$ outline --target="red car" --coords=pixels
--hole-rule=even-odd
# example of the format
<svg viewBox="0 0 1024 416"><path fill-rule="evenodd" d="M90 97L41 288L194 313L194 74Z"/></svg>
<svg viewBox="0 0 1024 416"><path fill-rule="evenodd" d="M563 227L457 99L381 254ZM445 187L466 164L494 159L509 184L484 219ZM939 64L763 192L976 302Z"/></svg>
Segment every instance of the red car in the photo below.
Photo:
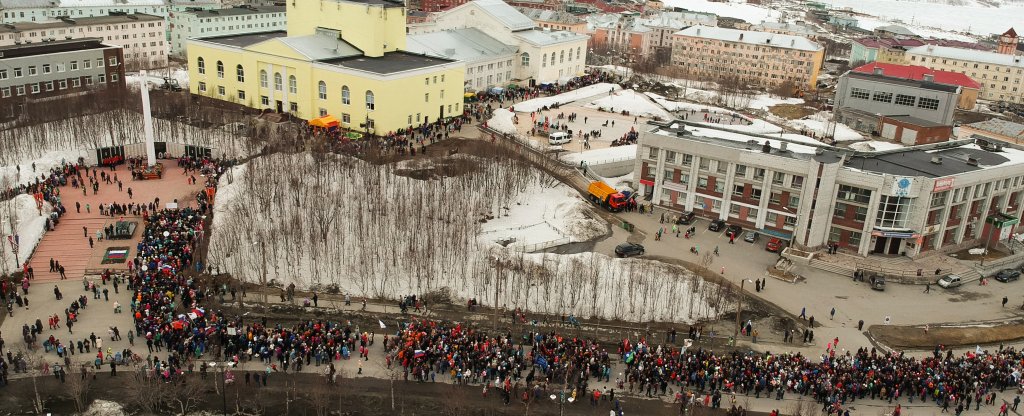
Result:
<svg viewBox="0 0 1024 416"><path fill-rule="evenodd" d="M778 238L773 237L767 242L766 246L766 250L772 252L780 252L784 244L782 240Z"/></svg>

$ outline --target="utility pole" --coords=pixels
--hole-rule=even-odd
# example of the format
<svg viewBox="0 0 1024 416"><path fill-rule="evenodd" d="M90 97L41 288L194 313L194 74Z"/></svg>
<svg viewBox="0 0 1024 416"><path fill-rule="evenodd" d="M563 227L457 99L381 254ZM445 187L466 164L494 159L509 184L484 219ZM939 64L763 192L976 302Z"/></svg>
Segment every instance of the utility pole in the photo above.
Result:
<svg viewBox="0 0 1024 416"><path fill-rule="evenodd" d="M737 346L741 318L742 306L744 295L744 287L745 283L748 279L741 280L740 290L738 298L738 303L736 315L736 324L734 329L733 346Z"/></svg>

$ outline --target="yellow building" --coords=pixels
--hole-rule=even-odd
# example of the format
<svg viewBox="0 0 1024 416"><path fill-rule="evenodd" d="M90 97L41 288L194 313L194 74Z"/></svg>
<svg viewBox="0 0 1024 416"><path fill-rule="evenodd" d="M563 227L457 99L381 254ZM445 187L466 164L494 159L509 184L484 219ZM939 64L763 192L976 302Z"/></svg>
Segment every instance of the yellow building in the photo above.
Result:
<svg viewBox="0 0 1024 416"><path fill-rule="evenodd" d="M344 127L362 130L368 126L371 133L381 134L462 114L464 64L452 60L405 52L405 10L403 4L379 0L309 0L288 2L288 31L263 32L188 40L190 89L193 94L237 103L250 107L291 113L303 120L327 115L338 117Z"/></svg>

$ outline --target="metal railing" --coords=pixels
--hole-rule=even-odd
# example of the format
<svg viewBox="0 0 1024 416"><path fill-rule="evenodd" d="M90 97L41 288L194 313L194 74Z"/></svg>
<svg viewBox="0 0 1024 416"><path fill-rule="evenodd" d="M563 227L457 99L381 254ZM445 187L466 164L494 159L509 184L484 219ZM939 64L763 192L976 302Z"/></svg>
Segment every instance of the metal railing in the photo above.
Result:
<svg viewBox="0 0 1024 416"><path fill-rule="evenodd" d="M542 250L554 247L572 243L572 239L569 237L564 237L558 239L537 243L527 245L519 246L515 246L514 249L522 252L531 253Z"/></svg>

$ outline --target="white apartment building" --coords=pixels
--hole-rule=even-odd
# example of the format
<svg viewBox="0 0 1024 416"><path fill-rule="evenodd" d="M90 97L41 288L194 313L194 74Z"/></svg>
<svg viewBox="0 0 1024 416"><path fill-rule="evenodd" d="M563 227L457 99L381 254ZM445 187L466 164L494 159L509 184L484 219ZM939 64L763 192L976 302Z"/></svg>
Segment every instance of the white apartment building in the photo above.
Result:
<svg viewBox="0 0 1024 416"><path fill-rule="evenodd" d="M234 8L218 9L175 11L169 16L170 52L173 56L180 57L185 56L187 39L194 38L220 36L256 32L287 30L286 6L268 6L264 7L246 6L239 6Z"/></svg>
<svg viewBox="0 0 1024 416"><path fill-rule="evenodd" d="M61 40L84 38L100 38L107 44L122 47L125 61L128 70L163 67L167 65L168 53L165 38L165 23L163 17L146 14L114 14L116 15L76 18L65 17L61 19L44 22L31 22L11 23L0 26L0 46L34 43L40 43Z"/></svg>
<svg viewBox="0 0 1024 416"><path fill-rule="evenodd" d="M931 69L958 72L968 76L982 85L979 95L979 99L1024 103L1024 56L984 51L929 45L924 45L907 50L905 56L905 64L926 66Z"/></svg>
<svg viewBox="0 0 1024 416"><path fill-rule="evenodd" d="M142 13L160 16L167 16L168 4L167 0L102 0L85 2L72 0L0 0L0 7L2 19L0 23L33 22L40 22L56 20L63 16L74 18L105 16L112 12L133 13Z"/></svg>
<svg viewBox="0 0 1024 416"><path fill-rule="evenodd" d="M466 69L465 78L465 91L486 91L491 88L505 86L512 80L515 69L513 60L517 57L516 48L504 44L476 28L467 28L411 35L407 35L407 51L465 62Z"/></svg>

